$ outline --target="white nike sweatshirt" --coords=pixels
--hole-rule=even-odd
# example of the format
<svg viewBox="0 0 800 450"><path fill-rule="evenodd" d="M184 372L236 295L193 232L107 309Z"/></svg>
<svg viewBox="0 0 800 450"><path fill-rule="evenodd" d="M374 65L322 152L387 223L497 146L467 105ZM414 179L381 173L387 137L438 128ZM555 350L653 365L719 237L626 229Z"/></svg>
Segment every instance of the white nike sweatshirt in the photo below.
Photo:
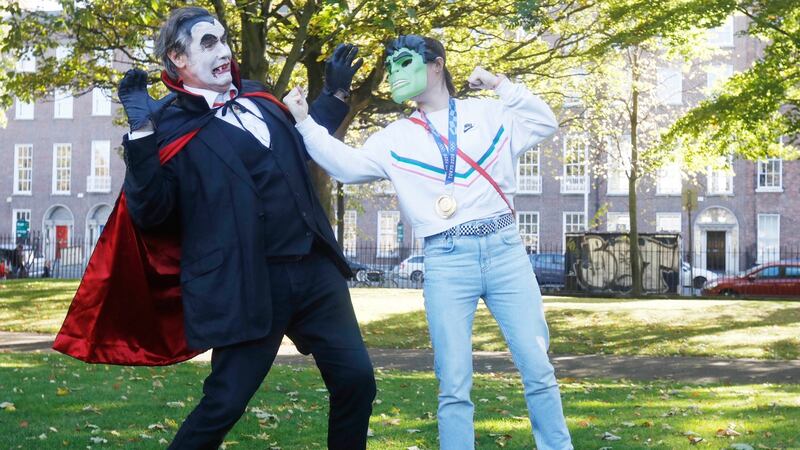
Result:
<svg viewBox="0 0 800 450"><path fill-rule="evenodd" d="M430 134L421 126L407 119L398 120L369 137L362 148L356 149L334 138L309 116L295 126L303 137L309 154L329 175L343 183L363 183L386 178L393 183L404 215L410 220L418 237L432 236L461 223L494 216L508 211L507 205L490 183L464 160L457 158L455 181L452 193L457 203L456 213L447 219L439 217L434 207L436 199L450 190L445 188L443 163L439 148ZM480 165L494 179L512 204L516 188L517 159L520 155L557 131L558 124L552 110L539 98L522 85L503 80L495 91L501 99L472 99L456 100L458 147ZM426 114L439 133L447 137L448 123L448 108ZM415 111L412 116L420 118L419 112Z"/></svg>

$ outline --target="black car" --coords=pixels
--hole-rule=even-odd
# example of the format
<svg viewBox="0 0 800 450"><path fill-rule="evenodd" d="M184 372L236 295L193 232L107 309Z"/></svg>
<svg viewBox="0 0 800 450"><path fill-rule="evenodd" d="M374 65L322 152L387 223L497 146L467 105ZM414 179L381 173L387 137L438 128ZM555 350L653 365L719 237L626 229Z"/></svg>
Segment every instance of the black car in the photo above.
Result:
<svg viewBox="0 0 800 450"><path fill-rule="evenodd" d="M557 253L538 253L529 255L530 261L537 279L540 286L553 287L551 288L563 287L565 282L565 258L563 254Z"/></svg>
<svg viewBox="0 0 800 450"><path fill-rule="evenodd" d="M368 273L372 269L365 264L346 258L347 263L354 275L351 279L354 279L358 281L363 282L367 281Z"/></svg>

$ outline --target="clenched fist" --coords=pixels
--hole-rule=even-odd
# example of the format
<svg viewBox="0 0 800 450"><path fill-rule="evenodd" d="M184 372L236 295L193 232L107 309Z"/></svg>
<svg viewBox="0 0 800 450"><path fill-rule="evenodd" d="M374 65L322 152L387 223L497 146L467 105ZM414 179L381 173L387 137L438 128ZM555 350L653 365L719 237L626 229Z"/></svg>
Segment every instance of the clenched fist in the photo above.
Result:
<svg viewBox="0 0 800 450"><path fill-rule="evenodd" d="M283 101L291 113L297 123L299 123L306 119L308 115L308 105L306 99L306 92L300 87L295 87L284 97Z"/></svg>
<svg viewBox="0 0 800 450"><path fill-rule="evenodd" d="M495 75L491 73L479 66L477 66L467 80L471 89L495 89L505 77Z"/></svg>

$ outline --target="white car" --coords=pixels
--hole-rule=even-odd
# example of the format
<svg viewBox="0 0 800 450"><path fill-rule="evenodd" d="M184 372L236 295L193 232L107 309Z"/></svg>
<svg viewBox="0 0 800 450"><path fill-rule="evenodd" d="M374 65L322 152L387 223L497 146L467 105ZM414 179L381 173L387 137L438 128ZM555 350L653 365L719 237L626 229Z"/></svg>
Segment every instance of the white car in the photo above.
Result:
<svg viewBox="0 0 800 450"><path fill-rule="evenodd" d="M690 266L685 260L682 264L682 285L687 288L702 289L706 282L715 281L719 276L719 275L708 270L697 267L691 267L691 274L690 271Z"/></svg>
<svg viewBox="0 0 800 450"><path fill-rule="evenodd" d="M412 281L417 282L422 282L424 279L424 255L412 255L400 263L398 267L398 275L403 278L407 278Z"/></svg>

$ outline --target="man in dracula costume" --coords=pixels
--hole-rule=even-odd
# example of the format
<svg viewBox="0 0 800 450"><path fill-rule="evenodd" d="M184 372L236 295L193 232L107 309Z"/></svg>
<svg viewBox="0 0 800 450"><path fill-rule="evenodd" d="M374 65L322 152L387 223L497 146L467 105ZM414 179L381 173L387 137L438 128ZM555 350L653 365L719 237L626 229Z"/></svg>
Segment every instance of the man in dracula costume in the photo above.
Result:
<svg viewBox="0 0 800 450"><path fill-rule="evenodd" d="M357 324L345 279L351 274L312 185L306 164L309 156L287 110L258 81L240 80L223 25L204 8L190 7L174 10L161 29L154 49L165 65L161 79L173 93L157 102L146 91L147 76L142 70L129 70L119 85L119 96L132 129L123 141L127 171L120 199L94 253L54 347L60 351L90 362L148 365L172 364L212 348L211 371L204 383L203 398L181 426L169 449L216 449L239 418L270 369L284 335L291 338L301 353L313 355L330 395L328 449L364 450L375 389L373 370ZM362 61L353 62L357 48L340 44L326 64L324 91L311 107L314 118L333 133L349 110L343 100Z"/></svg>

